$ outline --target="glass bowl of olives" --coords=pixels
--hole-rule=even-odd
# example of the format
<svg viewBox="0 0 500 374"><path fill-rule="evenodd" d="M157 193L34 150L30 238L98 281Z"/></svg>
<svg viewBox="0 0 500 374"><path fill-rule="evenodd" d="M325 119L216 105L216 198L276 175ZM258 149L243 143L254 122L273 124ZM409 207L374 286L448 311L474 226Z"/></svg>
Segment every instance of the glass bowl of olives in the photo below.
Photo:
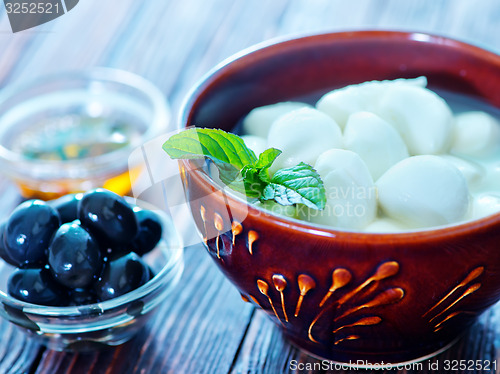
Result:
<svg viewBox="0 0 500 374"><path fill-rule="evenodd" d="M171 292L178 282L183 270L182 242L169 216L154 208L130 198L124 198L104 189L99 188L85 193L67 195L53 201L29 200L20 204L0 226L0 315L21 328L24 332L49 348L60 351L88 351L121 344L133 337L153 315L156 308Z"/></svg>

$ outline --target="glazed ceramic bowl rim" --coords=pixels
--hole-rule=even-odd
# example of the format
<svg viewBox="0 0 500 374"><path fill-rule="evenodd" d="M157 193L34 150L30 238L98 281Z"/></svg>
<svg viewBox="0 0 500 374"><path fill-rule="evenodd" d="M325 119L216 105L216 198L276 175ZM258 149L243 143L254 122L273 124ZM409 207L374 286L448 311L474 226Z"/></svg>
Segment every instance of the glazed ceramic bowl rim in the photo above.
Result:
<svg viewBox="0 0 500 374"><path fill-rule="evenodd" d="M140 299L150 294L159 289L174 276L178 275L177 272L182 272L183 260L183 245L182 240L176 229L171 218L162 212L159 212L162 222L162 226L170 234L168 243L162 238L155 248L161 251L164 256L167 256L167 260L163 267L153 278L140 287L130 292L118 297L98 303L78 306L47 306L29 303L18 300L10 296L2 290L0 290L0 303L5 303L18 309L22 309L24 312L42 317L57 318L57 317L81 317L87 312L91 313L98 310L103 313L109 310L122 307L127 304ZM129 203L135 203L132 198L125 197ZM82 324L76 318L73 324L78 325ZM71 331L71 320L67 326L67 330Z"/></svg>
<svg viewBox="0 0 500 374"><path fill-rule="evenodd" d="M182 103L178 118L178 129L181 130L186 127L192 110L201 94L222 76L223 72L249 57L262 55L263 60L270 55L276 55L275 49L285 49L298 41L304 45L309 41L326 38L332 41L339 40L355 40L362 37L366 40L380 41L393 39L426 43L449 46L464 51L469 55L482 60L487 60L496 65L500 68L500 57L493 52L458 40L443 36L416 31L363 30L315 34L308 34L275 38L249 47L227 58L206 73L190 90ZM500 226L500 212L482 218L444 226L392 233L376 233L357 231L340 230L323 225L319 225L292 218L287 218L251 204L235 194L227 194L228 205L246 205L248 209L248 215L258 216L269 226L285 226L295 231L309 233L329 237L343 238L348 240L361 242L371 238L379 242L408 243L411 239L412 243L447 237L463 236L495 226ZM192 160L179 160L193 176L198 176L213 189L220 190L216 182L206 173L198 169Z"/></svg>
<svg viewBox="0 0 500 374"><path fill-rule="evenodd" d="M8 86L0 94L0 106L6 101L17 96L30 89L52 83L79 82L91 83L92 81L119 84L127 87L144 96L150 104L153 118L139 138L124 147L95 156L68 160L48 160L30 159L6 147L0 142L0 165L4 165L13 175L24 175L31 176L31 168L37 167L49 174L51 179L70 178L66 170L70 169L87 170L86 173L106 173L114 169L119 165L123 164L123 160L127 160L130 152L160 133L167 126L170 119L170 109L168 103L160 90L152 83L146 79L133 73L119 69L102 67L95 67L87 69L54 73ZM66 91L59 89L50 93ZM86 176L80 174L78 178ZM78 89L87 92L84 88ZM32 100L41 94L37 94ZM64 169L60 167L64 164Z"/></svg>

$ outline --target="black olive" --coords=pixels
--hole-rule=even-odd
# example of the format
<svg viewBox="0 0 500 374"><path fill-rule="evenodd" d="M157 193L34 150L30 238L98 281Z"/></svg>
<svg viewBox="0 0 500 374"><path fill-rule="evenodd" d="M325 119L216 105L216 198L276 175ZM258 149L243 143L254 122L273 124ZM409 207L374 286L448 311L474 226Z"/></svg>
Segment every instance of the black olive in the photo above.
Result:
<svg viewBox="0 0 500 374"><path fill-rule="evenodd" d="M10 258L20 267L24 267L43 266L46 262L46 251L50 242L51 237L60 225L60 219L56 210L43 201L37 200L30 200L22 203L13 211L6 224L4 241L5 245L5 249Z"/></svg>
<svg viewBox="0 0 500 374"><path fill-rule="evenodd" d="M19 300L34 304L52 306L65 306L67 303L67 294L65 289L57 284L51 275L49 270L45 268L39 269L16 269L9 278L8 283L8 293L13 297Z"/></svg>
<svg viewBox="0 0 500 374"><path fill-rule="evenodd" d="M91 234L79 224L79 220L74 222L62 224L55 234L51 242L48 252L48 263L51 271L56 281L69 288L82 288L89 285L98 278L102 268L102 259L99 246Z"/></svg>
<svg viewBox="0 0 500 374"><path fill-rule="evenodd" d="M109 191L100 188L88 192L84 194L78 205L78 217L84 227L88 228L91 233L97 238L102 248L131 243L138 231L138 222L132 209L122 197Z"/></svg>
<svg viewBox="0 0 500 374"><path fill-rule="evenodd" d="M108 300L125 294L139 287L147 282L150 278L150 272L149 268L138 255L133 252L119 258L105 263L101 277L95 286L97 297L101 300Z"/></svg>
<svg viewBox="0 0 500 374"><path fill-rule="evenodd" d="M77 288L70 291L69 296L70 301L69 305L73 306L77 306L93 304L99 302L95 293L93 289L85 288Z"/></svg>
<svg viewBox="0 0 500 374"><path fill-rule="evenodd" d="M58 211L61 221L61 223L66 223L74 221L78 218L77 214L77 210L78 204L82 197L83 197L83 193L72 194L66 195L61 197L56 200L50 202L51 206Z"/></svg>
<svg viewBox="0 0 500 374"><path fill-rule="evenodd" d="M137 235L132 244L134 251L141 256L151 251L159 242L162 236L162 227L160 219L157 214L149 210L140 210L135 212L139 226L139 230Z"/></svg>
<svg viewBox="0 0 500 374"><path fill-rule="evenodd" d="M10 255L7 252L4 240L5 227L5 223L0 224L0 258L4 260L7 263L14 266L18 266L18 263L11 258L10 259Z"/></svg>

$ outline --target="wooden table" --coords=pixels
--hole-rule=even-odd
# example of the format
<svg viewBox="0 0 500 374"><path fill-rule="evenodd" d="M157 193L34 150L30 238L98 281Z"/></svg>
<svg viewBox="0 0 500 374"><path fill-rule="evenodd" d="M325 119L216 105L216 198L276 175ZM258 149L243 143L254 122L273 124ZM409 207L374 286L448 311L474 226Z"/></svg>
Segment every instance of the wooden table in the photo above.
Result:
<svg viewBox="0 0 500 374"><path fill-rule="evenodd" d="M42 26L15 34L11 32L4 7L0 5L0 86L48 73L94 66L109 66L131 71L152 80L167 96L175 114L188 90L203 74L220 61L245 47L276 36L353 29L372 29L376 28L423 31L446 35L476 44L500 53L500 2L496 0L262 0L106 0L80 0L79 4L66 15ZM292 360L304 363L318 363L287 343L278 330L262 313L241 300L237 291L221 274L200 244L185 249L186 270L172 300L161 306L157 318L133 340L115 349L94 354L69 354L50 351L27 340L22 333L5 321L0 321L0 373L260 373L293 373ZM488 311L460 342L434 360L471 360L500 359L500 304ZM0 212L5 216L19 200L15 188L0 176ZM300 373L329 373L324 370L295 370Z"/></svg>

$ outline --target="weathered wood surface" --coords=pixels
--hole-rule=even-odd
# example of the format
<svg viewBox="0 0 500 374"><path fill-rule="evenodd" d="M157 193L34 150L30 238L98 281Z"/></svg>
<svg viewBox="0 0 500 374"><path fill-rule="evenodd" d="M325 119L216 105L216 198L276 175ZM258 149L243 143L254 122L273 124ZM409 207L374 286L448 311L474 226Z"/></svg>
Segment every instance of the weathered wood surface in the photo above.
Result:
<svg viewBox="0 0 500 374"><path fill-rule="evenodd" d="M500 53L500 3L496 0L257 0L144 0L81 0L76 8L57 20L24 32L12 35L4 7L0 4L0 87L46 74L95 66L106 66L126 69L152 80L167 95L175 115L188 89L210 68L241 49L273 37L350 29L384 29L415 30L440 34L463 40ZM199 245L186 249L186 270L179 286L170 301L162 306L157 316L138 337L116 349L92 354L68 354L49 351L25 339L23 334L4 321L0 321L0 373L270 373L291 373L291 361L314 364L319 362L300 352L285 341L279 331L261 312L242 302L237 292L222 275ZM500 359L500 304L485 314L457 345L434 359L442 362L446 359ZM4 217L19 200L14 187L0 175L0 211ZM321 369L295 371L302 373L330 373ZM444 372L428 370L425 362L423 371L408 372Z"/></svg>

